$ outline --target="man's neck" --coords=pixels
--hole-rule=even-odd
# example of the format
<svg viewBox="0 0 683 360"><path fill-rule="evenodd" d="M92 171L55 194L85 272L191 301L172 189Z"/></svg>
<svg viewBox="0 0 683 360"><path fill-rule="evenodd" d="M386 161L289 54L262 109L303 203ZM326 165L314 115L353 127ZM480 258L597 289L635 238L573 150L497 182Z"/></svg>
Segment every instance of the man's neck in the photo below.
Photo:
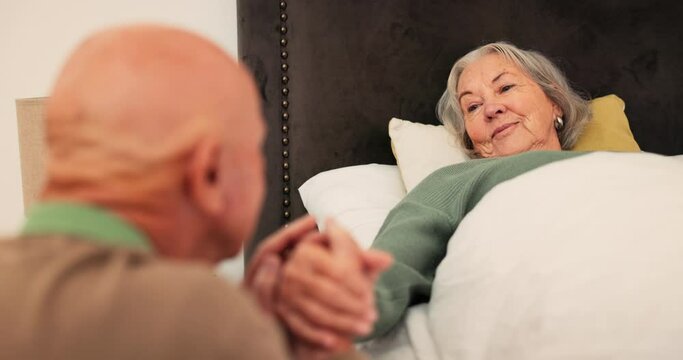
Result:
<svg viewBox="0 0 683 360"><path fill-rule="evenodd" d="M156 253L163 257L178 258L188 258L193 257L193 247L200 235L191 215L171 193L166 196L158 196L154 199L128 199L120 197L114 197L106 191L88 191L74 192L59 191L47 187L39 200L45 202L50 201L71 202L97 206L113 213L130 223L146 235L149 239Z"/></svg>

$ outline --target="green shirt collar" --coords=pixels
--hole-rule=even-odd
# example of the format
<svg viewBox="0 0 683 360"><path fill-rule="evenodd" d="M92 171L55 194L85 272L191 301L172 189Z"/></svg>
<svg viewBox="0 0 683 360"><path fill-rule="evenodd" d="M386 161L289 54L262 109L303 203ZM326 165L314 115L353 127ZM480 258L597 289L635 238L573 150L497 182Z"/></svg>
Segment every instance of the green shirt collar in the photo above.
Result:
<svg viewBox="0 0 683 360"><path fill-rule="evenodd" d="M125 247L151 251L147 237L131 223L111 212L101 208L80 203L62 202L46 202L35 204L29 212L27 220L21 231L22 236L43 235L69 235L104 245Z"/></svg>

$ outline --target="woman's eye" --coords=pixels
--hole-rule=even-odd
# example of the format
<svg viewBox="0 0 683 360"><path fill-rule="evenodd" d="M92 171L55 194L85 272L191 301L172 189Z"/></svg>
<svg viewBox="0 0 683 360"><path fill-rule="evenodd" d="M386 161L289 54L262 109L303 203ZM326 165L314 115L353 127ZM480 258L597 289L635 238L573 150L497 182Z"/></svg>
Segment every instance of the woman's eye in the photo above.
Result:
<svg viewBox="0 0 683 360"><path fill-rule="evenodd" d="M469 113L475 111L478 107L478 105L476 104L474 104L467 107L467 112Z"/></svg>
<svg viewBox="0 0 683 360"><path fill-rule="evenodd" d="M500 92L506 92L515 86L512 84L509 85L505 85L501 87Z"/></svg>

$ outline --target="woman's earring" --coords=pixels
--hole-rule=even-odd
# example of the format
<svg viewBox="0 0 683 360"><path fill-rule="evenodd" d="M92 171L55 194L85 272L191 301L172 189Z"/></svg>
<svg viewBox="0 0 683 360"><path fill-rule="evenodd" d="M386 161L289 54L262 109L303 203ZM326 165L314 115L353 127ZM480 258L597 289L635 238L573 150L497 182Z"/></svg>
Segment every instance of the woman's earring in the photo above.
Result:
<svg viewBox="0 0 683 360"><path fill-rule="evenodd" d="M560 130L564 127L564 122L562 118L558 116L557 116L554 121L554 125L555 129L559 131Z"/></svg>

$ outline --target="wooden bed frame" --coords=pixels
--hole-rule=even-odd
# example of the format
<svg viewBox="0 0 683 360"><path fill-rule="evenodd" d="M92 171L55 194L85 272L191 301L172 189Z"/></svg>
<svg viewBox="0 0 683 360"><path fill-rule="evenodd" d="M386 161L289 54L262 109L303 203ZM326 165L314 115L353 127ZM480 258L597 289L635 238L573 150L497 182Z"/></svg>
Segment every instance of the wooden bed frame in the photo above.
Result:
<svg viewBox="0 0 683 360"><path fill-rule="evenodd" d="M681 43L683 6L677 1L644 1L640 0L594 1L490 0L486 1L344 0L237 0L239 57L253 72L260 88L269 131L266 147L268 195L255 239L260 239L288 221L305 213L296 189L306 180L319 172L343 166L367 163L394 163L386 125L392 116L427 123L438 123L434 110L453 62L468 51L488 42L506 40L522 48L538 50L553 59L565 72L575 87L593 98L615 92L627 103L626 111L634 135L643 150L670 155L683 153L683 123L677 106L683 94L683 47Z"/></svg>

